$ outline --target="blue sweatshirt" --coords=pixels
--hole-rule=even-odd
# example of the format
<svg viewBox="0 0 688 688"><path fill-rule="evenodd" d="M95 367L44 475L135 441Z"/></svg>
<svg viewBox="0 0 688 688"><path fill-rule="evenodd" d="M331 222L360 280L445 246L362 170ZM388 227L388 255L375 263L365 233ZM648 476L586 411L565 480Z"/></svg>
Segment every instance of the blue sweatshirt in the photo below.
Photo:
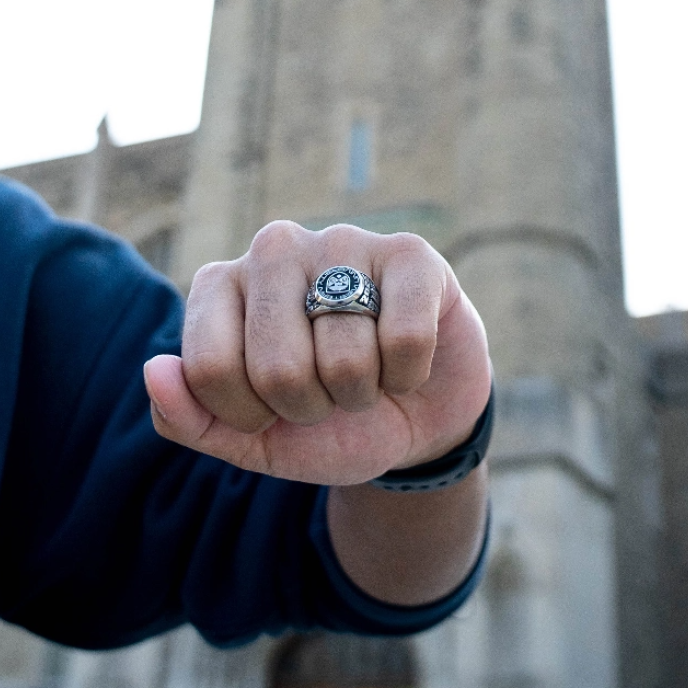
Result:
<svg viewBox="0 0 688 688"><path fill-rule="evenodd" d="M476 587L484 567L485 547L473 572L454 593L432 605L403 607L381 603L357 588L340 568L330 542L324 517L327 488L272 478L241 470L163 439L153 430L142 375L142 363L161 352L179 354L184 303L169 282L150 268L129 245L97 228L57 218L33 192L7 179L0 179L0 617L45 637L70 646L96 649L126 646L189 621L213 645L228 646L246 642L260 634L317 627L368 634L409 634L433 625L456 610Z"/></svg>

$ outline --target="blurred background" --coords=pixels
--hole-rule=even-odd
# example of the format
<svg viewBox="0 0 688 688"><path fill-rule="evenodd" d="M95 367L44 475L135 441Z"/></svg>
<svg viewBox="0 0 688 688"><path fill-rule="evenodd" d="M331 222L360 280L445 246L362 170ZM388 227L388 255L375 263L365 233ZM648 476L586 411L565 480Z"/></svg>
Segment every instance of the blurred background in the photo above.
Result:
<svg viewBox="0 0 688 688"><path fill-rule="evenodd" d="M419 637L393 642L326 635L265 639L237 652L212 651L188 628L124 652L94 653L64 651L5 625L0 631L0 686L124 687L245 686L272 688L431 688L464 686L492 688L645 688L688 685L688 539L683 532L688 502L688 271L685 267L688 229L683 203L688 152L687 43L681 37L688 10L664 0L647 7L621 0L424 0L340 0L334 4L298 0L122 0L116 4L81 0L37 1L0 6L0 171L37 189L59 213L101 224L133 242L147 259L186 291L196 269L206 262L239 256L263 223L284 216L315 230L343 220L380 232L404 230L421 233L447 257L486 322L497 376L499 425L492 449L494 537L490 570L482 589L460 616Z"/></svg>
<svg viewBox="0 0 688 688"><path fill-rule="evenodd" d="M97 126L107 113L113 143L124 145L192 132L199 124L213 0L122 0L118 2L75 0L34 0L23 3L5 3L0 9L0 71L3 94L0 116L0 168L86 152L95 146ZM666 310L688 308L688 272L684 267L688 230L683 201L686 174L684 162L688 156L688 97L685 84L688 47L682 35L688 20L688 9L680 3L658 0L650 13L640 3L608 0L623 234L627 306L637 317Z"/></svg>

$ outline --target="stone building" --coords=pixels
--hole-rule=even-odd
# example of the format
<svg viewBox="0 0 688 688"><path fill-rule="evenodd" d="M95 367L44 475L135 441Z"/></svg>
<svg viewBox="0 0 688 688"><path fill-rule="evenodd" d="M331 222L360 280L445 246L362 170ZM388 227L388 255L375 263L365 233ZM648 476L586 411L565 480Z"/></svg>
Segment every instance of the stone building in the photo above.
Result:
<svg viewBox="0 0 688 688"><path fill-rule="evenodd" d="M659 453L663 496L663 530L660 545L660 561L659 576L663 599L662 616L664 631L663 659L665 664L665 685L688 687L688 615L685 610L688 597L688 539L685 526L688 515L688 312L668 312L639 319L637 323L644 347L655 428L653 435Z"/></svg>
<svg viewBox="0 0 688 688"><path fill-rule="evenodd" d="M238 651L220 652L205 645L187 628L129 650L98 654L58 650L5 625L0 640L0 686L175 688L235 686L262 688L457 688L652 688L686 681L685 659L666 659L688 644L678 603L686 584L679 568L688 555L672 543L685 507L663 510L661 465L670 497L688 486L680 460L685 442L686 390L672 387L673 353L665 355L668 344L651 325L644 350L623 307L605 0L566 3L554 0L342 0L323 4L294 0L216 0L202 122L196 134L121 148L112 146L103 125L98 148L89 154L4 171L34 187L61 213L101 223L135 243L149 260L187 290L196 269L205 262L236 257L246 250L254 233L269 220L287 217L315 230L344 220L378 232L413 231L427 238L449 261L484 318L490 338L498 391L498 424L490 458L493 481L493 544L490 568L482 589L458 617L419 637L397 641L317 635L261 640ZM672 610L659 602L662 577L677 581ZM659 565L666 550L673 557L668 568Z"/></svg>

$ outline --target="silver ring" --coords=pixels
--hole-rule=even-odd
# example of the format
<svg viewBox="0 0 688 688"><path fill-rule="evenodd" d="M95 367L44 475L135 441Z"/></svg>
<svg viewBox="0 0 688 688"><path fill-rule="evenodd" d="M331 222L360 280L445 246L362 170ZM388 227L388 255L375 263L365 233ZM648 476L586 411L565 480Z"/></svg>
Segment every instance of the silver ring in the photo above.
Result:
<svg viewBox="0 0 688 688"><path fill-rule="evenodd" d="M306 297L306 314L311 320L324 314L343 312L365 314L377 319L380 312L380 293L370 277L364 273L348 266L334 266L322 273L312 284Z"/></svg>

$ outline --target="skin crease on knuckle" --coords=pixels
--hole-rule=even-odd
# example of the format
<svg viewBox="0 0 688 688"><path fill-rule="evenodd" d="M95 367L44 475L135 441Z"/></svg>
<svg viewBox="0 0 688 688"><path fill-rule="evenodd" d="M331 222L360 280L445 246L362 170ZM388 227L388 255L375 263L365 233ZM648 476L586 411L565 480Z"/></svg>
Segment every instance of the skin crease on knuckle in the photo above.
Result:
<svg viewBox="0 0 688 688"><path fill-rule="evenodd" d="M217 352L213 350L200 350L183 358L184 375L190 390L194 396L202 396L223 390L230 386L241 372L229 357L223 357Z"/></svg>
<svg viewBox="0 0 688 688"><path fill-rule="evenodd" d="M349 359L342 359L319 365L318 371L321 379L337 404L346 411L354 412L366 410L374 406L380 397L380 391L378 385L378 367L372 362L360 361L353 361Z"/></svg>
<svg viewBox="0 0 688 688"><path fill-rule="evenodd" d="M385 392L395 395L403 395L415 391L429 379L435 340L427 341L400 337L398 341L386 348L383 359L383 365L381 379L381 385Z"/></svg>
<svg viewBox="0 0 688 688"><path fill-rule="evenodd" d="M366 351L361 351L360 355L355 348L340 355L330 356L324 361L318 360L318 372L320 377L325 383L327 387L331 386L342 387L347 385L358 386L372 376L378 374L378 364L375 356Z"/></svg>
<svg viewBox="0 0 688 688"><path fill-rule="evenodd" d="M380 396L379 383L380 362L374 322L366 316L353 314L336 314L319 317L313 324L315 337L318 375L337 405L348 411L364 410L373 406Z"/></svg>
<svg viewBox="0 0 688 688"><path fill-rule="evenodd" d="M287 361L274 358L266 361L256 362L248 368L248 372L252 387L261 399L274 411L291 422L303 425L314 425L324 420L334 411L334 405L325 390L321 388L318 380L308 373L312 367L298 360Z"/></svg>

